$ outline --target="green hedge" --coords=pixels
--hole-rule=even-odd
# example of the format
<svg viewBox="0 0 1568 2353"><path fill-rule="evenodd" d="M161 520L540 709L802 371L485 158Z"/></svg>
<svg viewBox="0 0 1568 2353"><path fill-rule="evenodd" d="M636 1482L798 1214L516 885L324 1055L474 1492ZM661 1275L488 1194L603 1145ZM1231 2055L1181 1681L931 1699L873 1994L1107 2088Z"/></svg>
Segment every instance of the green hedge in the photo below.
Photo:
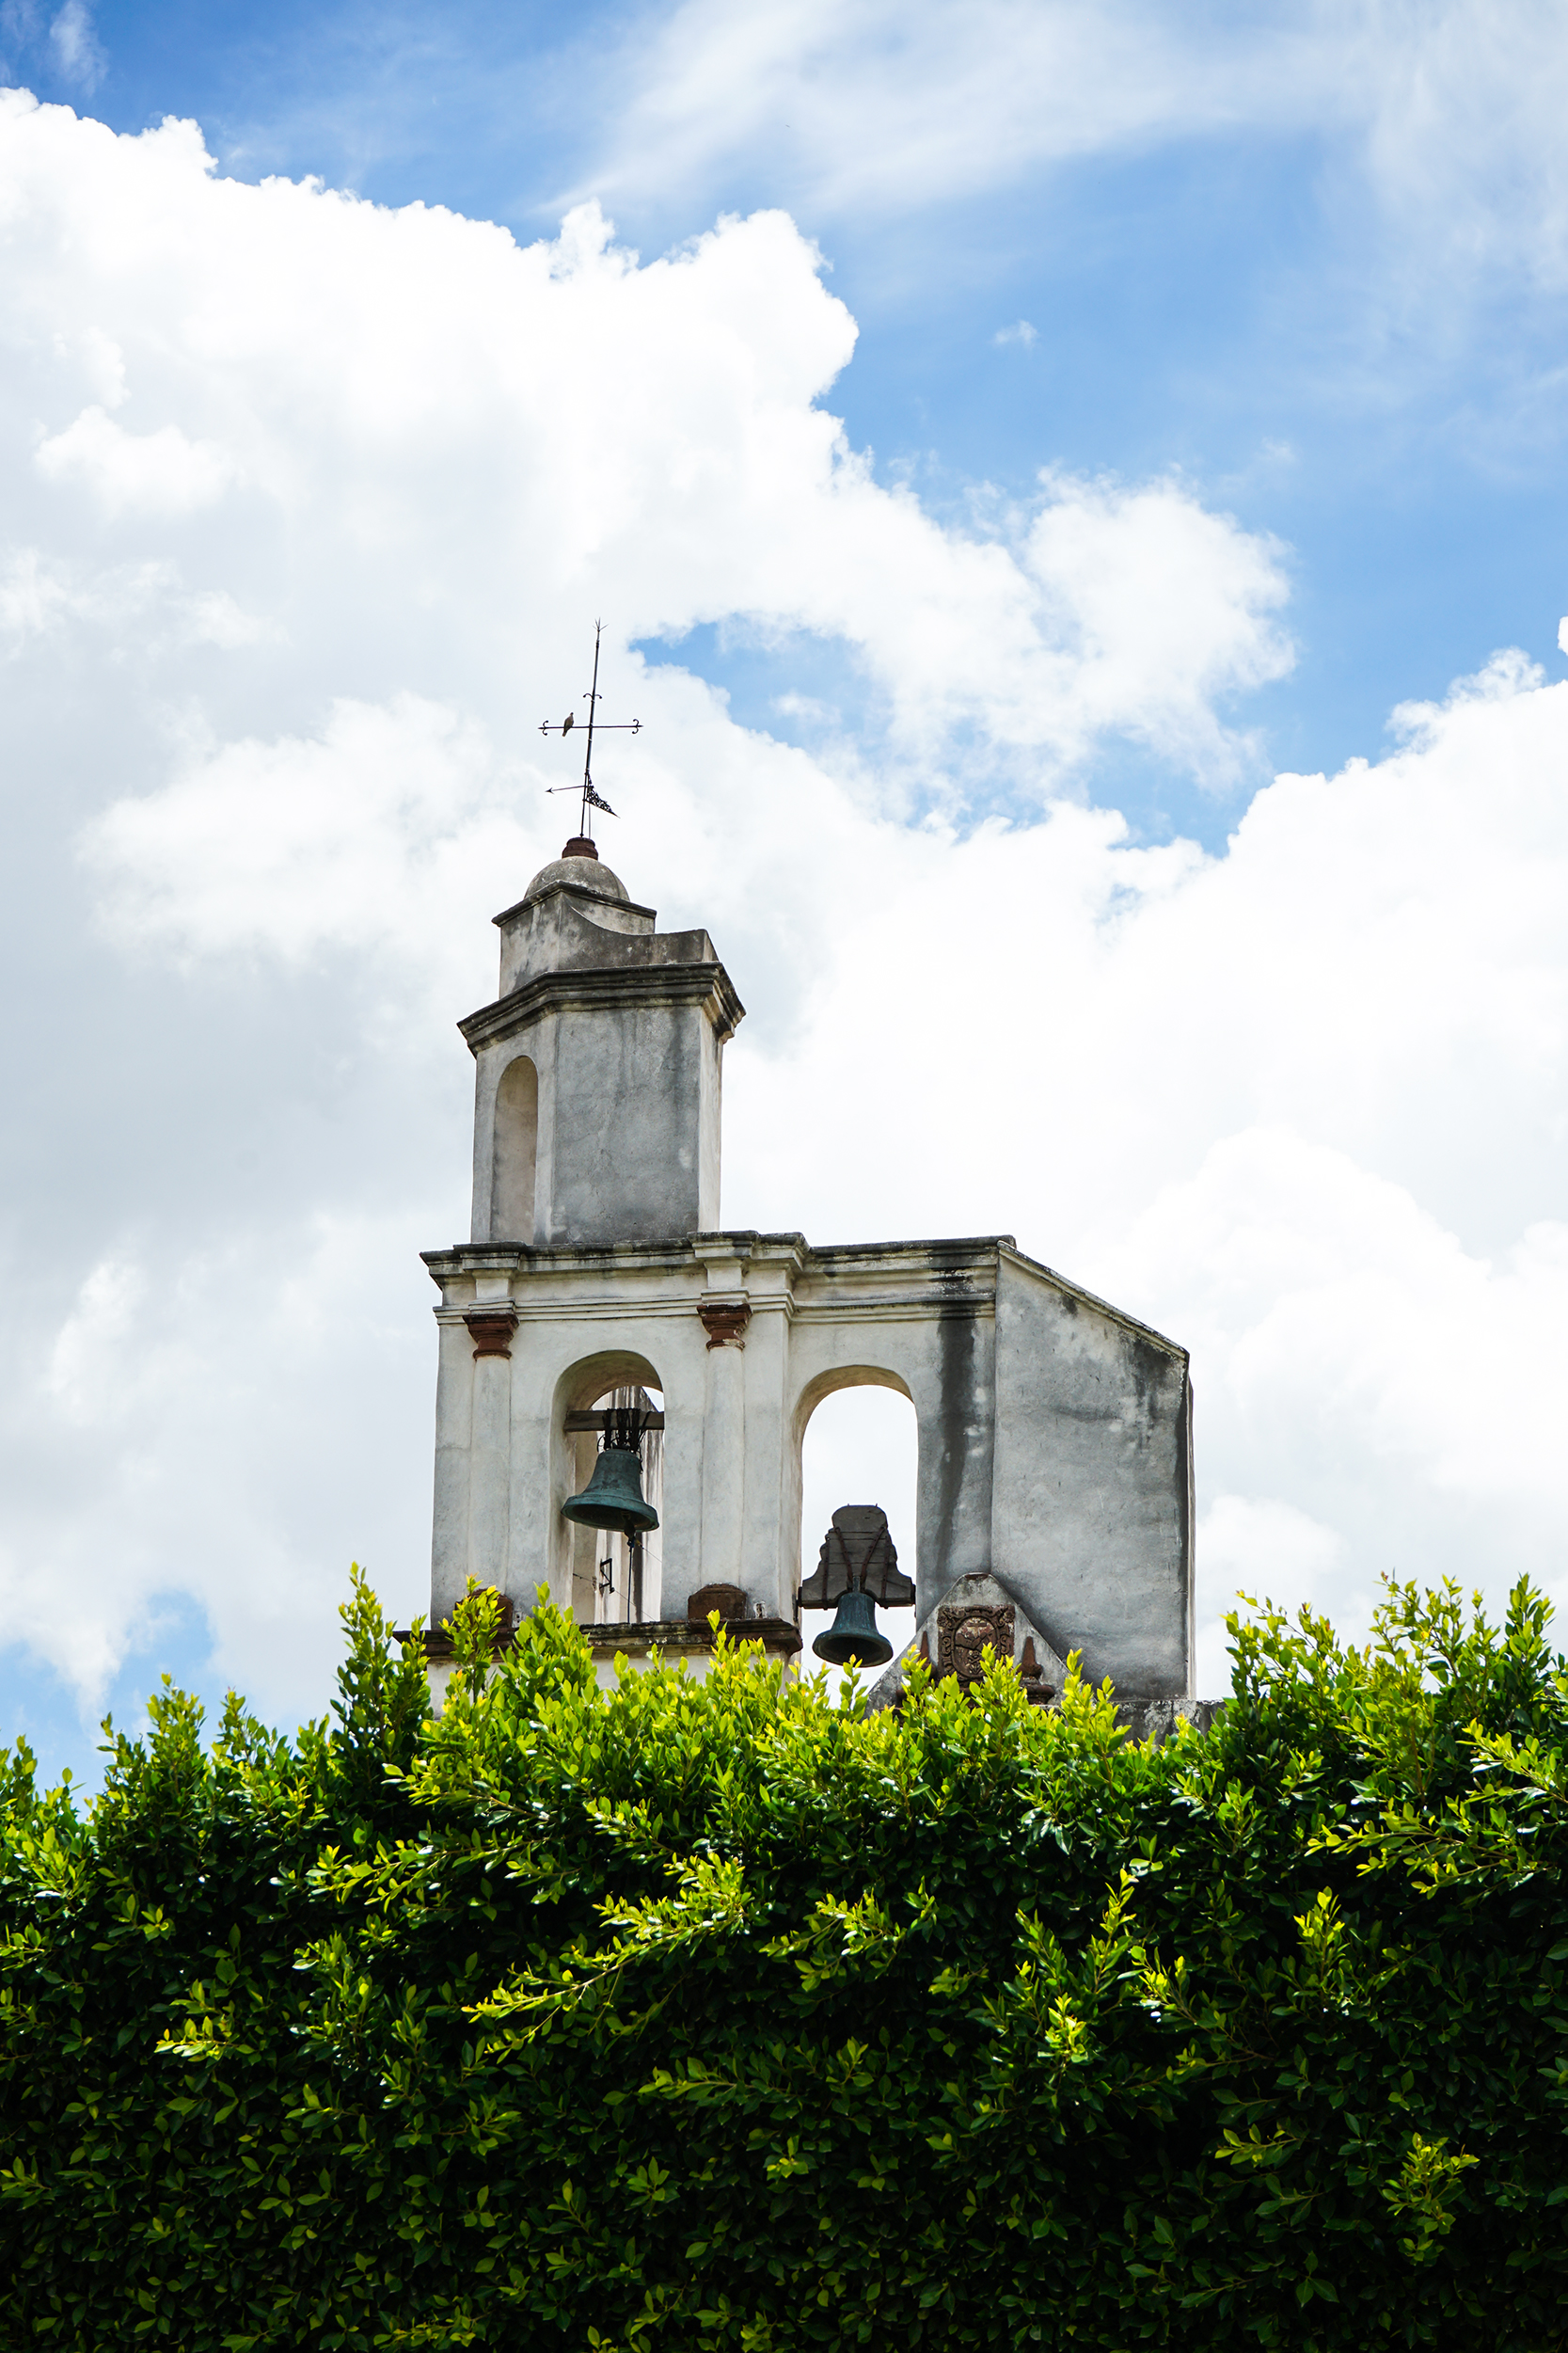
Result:
<svg viewBox="0 0 1568 2353"><path fill-rule="evenodd" d="M7 1752L0 1892L0 2342L67 2349L450 2346L781 2353L805 2347L1548 2347L1568 2343L1567 1680L1544 1646L1545 1605L1521 1586L1499 1630L1444 1593L1392 1588L1367 1651L1268 1609L1234 1630L1235 1696L1212 1734L1130 1745L1106 1697L1073 1681L1059 1711L1031 1709L1008 1669L971 1697L915 1670L902 1715L867 1718L722 1645L707 1681L659 1669L600 1694L581 1635L546 1606L488 1677L492 1598L476 1595L458 1615L463 1674L438 1724L424 1721L423 1675L356 1579L336 1720L280 1740L231 1701L210 1746L197 1704L165 1685L144 1741L113 1738L105 1792L84 1817Z"/></svg>

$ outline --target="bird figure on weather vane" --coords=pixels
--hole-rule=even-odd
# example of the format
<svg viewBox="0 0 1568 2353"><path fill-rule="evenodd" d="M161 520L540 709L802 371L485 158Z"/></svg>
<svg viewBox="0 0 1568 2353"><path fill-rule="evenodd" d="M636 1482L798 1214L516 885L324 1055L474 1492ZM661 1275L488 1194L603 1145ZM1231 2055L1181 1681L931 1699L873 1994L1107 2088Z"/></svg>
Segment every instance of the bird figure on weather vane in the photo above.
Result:
<svg viewBox="0 0 1568 2353"><path fill-rule="evenodd" d="M596 790L591 774L594 729L641 733L641 725L640 719L627 723L605 723L596 721L596 704L600 698L597 683L602 623L596 621L592 689L584 699L589 701L584 767L581 784L546 788L549 792L577 791L581 793L580 835L592 840L592 811L595 809L610 815L617 814ZM575 711L569 711L562 723L542 723L540 732L546 737L553 733L565 737L577 723Z"/></svg>

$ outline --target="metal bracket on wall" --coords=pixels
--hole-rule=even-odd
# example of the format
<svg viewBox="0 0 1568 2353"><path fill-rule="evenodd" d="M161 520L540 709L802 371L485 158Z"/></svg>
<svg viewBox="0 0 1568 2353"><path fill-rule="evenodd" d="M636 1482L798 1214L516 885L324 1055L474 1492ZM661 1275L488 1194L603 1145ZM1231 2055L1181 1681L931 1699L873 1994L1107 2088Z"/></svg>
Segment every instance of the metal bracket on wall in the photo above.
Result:
<svg viewBox="0 0 1568 2353"><path fill-rule="evenodd" d="M567 1434L594 1432L602 1435L612 1419L614 1409L595 1411L578 1411L565 1416L564 1428ZM663 1411L650 1410L638 1414L641 1432L662 1431L665 1425Z"/></svg>

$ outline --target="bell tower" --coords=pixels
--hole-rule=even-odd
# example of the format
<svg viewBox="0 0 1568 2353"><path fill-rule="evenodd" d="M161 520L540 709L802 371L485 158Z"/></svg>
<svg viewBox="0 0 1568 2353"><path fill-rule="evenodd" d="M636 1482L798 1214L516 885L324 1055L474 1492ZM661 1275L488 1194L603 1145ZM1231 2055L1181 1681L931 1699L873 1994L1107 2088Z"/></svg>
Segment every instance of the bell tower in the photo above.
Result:
<svg viewBox="0 0 1568 2353"><path fill-rule="evenodd" d="M471 1242L549 1249L676 1241L719 1229L721 1052L744 1012L705 929L658 934L654 910L635 904L589 840L578 836L533 879L522 899L494 919L500 933L499 994L459 1025L477 1061Z"/></svg>
<svg viewBox="0 0 1568 2353"><path fill-rule="evenodd" d="M835 1391L870 1383L898 1391L912 1405L918 1442L912 1654L958 1674L988 1641L1042 1694L1076 1648L1092 1681L1110 1675L1126 1704L1171 1709L1190 1693L1193 1605L1191 1394L1186 1351L1020 1251L1010 1235L812 1246L802 1234L720 1227L721 1055L744 1012L705 929L664 932L578 835L500 916L499 993L459 1025L476 1063L472 1239L424 1256L440 1293L431 1622L439 1630L471 1576L522 1613L544 1586L579 1619L604 1680L619 1658L710 1657L712 1597L780 1662L801 1650L800 1535L803 1438L814 1410Z"/></svg>

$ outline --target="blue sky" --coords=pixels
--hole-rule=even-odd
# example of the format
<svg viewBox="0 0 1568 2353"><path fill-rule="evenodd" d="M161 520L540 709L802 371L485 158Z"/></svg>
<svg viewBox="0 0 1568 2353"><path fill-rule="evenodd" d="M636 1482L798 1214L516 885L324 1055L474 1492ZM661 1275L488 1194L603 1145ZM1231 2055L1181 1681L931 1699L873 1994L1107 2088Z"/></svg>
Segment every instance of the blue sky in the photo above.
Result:
<svg viewBox="0 0 1568 2353"><path fill-rule="evenodd" d="M725 1218L835 1238L996 1228L1195 1347L1209 1682L1218 1613L1247 1576L1361 1623L1384 1569L1554 1573L1568 1529L1548 1301L1568 1278L1568 883L1564 390L1568 345L1568 31L1536 0L1147 7L1134 0L760 0L753 7L207 8L3 0L0 79L42 103L0 116L8 236L0 256L0 762L15 855L0 890L9 1125L1 1169L0 1723L89 1773L95 1712L131 1709L161 1668L289 1715L325 1704L341 1569L351 1550L418 1608L428 1522L432 1339L418 1253L462 1228L468 1069L451 1023L490 989L488 915L557 845L533 726L605 612L611 688L648 719L613 854L670 920L708 922L752 1010L729 1062ZM858 1442L907 1481L892 1423L833 1436L832 1477L849 1477ZM851 1113L883 1139L863 1168L813 1146ZM91 1087L60 1040L92 1038Z"/></svg>
<svg viewBox="0 0 1568 2353"><path fill-rule="evenodd" d="M782 204L820 246L861 337L831 403L886 483L909 481L934 511L964 514L981 484L1005 497L1025 494L1042 466L1137 477L1172 470L1244 523L1288 543L1296 667L1248 709L1275 767L1327 768L1379 750L1393 702L1435 695L1494 645L1519 645L1553 668L1563 580L1564 463L1559 385L1568 318L1563 287L1498 219L1488 250L1453 257L1440 203L1425 243L1379 214L1352 128L1323 104L1313 119L1193 123L1177 102L1148 132L1076 155L1035 157L929 195L917 169L849 192L792 140L782 92L751 152L622 154L619 129L675 10L522 7L199 8L138 5L92 12L87 62L62 60L51 8L11 9L10 70L35 90L135 132L171 113L195 118L225 173L315 175L387 204L442 203L531 237L551 231L567 198L600 189L622 238L650 255L701 233L721 213ZM1124 803L1155 838L1176 826L1221 841L1245 794L1198 795L1123 754L1117 780ZM863 39L819 41L814 74L845 77L870 145L883 134L882 76L903 40L873 12ZM749 655L734 632L680 648L752 712L802 672L802 648L781 664ZM1194 56L1229 58L1259 29L1255 10L1203 7L1174 11ZM1475 11L1524 81L1550 10ZM1320 22L1332 72L1368 72L1346 38L1356 11L1325 11L1285 9L1276 24ZM804 657L853 692L830 647ZM1521 158L1516 201L1531 200L1529 159ZM990 62L1007 72L1005 24ZM1381 20L1397 53L1401 11Z"/></svg>

